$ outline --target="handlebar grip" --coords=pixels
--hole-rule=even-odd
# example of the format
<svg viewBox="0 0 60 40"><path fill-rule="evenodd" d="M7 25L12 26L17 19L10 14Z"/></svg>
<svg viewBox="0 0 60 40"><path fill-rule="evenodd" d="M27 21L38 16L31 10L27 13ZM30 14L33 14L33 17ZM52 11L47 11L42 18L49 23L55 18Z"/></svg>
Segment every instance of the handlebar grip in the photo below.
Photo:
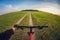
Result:
<svg viewBox="0 0 60 40"><path fill-rule="evenodd" d="M49 26L41 26L47 28Z"/></svg>
<svg viewBox="0 0 60 40"><path fill-rule="evenodd" d="M38 26L38 29L47 28L49 26Z"/></svg>

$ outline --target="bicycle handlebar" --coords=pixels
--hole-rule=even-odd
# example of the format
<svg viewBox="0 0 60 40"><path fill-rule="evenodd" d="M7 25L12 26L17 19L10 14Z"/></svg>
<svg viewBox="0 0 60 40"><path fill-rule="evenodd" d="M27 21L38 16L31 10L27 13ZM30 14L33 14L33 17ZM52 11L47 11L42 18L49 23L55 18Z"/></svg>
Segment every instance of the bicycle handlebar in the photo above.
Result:
<svg viewBox="0 0 60 40"><path fill-rule="evenodd" d="M29 29L35 28L42 29L43 28L47 28L49 26L24 26L14 25L14 27L22 29L27 28L31 28Z"/></svg>

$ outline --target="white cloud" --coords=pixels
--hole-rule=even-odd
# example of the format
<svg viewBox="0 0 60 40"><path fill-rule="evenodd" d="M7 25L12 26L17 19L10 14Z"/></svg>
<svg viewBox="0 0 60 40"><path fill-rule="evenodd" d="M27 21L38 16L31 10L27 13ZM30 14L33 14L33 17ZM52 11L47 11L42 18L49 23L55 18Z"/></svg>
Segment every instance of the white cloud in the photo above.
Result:
<svg viewBox="0 0 60 40"><path fill-rule="evenodd" d="M60 5L54 3L42 2L42 3L29 6L25 4L21 5L18 5L14 6L10 4L5 6L5 8L7 9L6 13L7 12L19 11L25 9L35 9L48 12L55 14L58 14L59 16L60 12Z"/></svg>
<svg viewBox="0 0 60 40"><path fill-rule="evenodd" d="M50 3L46 2L48 3L44 2L46 3L37 4L30 7L32 9L36 9L42 11L50 12L51 13L60 15L60 5L54 3Z"/></svg>
<svg viewBox="0 0 60 40"><path fill-rule="evenodd" d="M10 4L4 6L7 8L11 8L14 7Z"/></svg>
<svg viewBox="0 0 60 40"><path fill-rule="evenodd" d="M5 6L6 11L11 12L15 11L19 11L19 6L14 6L10 4L6 5Z"/></svg>

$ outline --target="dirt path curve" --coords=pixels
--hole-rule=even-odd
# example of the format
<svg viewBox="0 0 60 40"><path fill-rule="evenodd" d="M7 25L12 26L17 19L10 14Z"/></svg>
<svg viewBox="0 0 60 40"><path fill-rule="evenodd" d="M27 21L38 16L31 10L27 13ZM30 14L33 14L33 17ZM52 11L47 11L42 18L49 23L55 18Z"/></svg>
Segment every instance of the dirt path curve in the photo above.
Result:
<svg viewBox="0 0 60 40"><path fill-rule="evenodd" d="M27 15L26 13L23 17L18 20L15 24L19 25L26 16Z"/></svg>
<svg viewBox="0 0 60 40"><path fill-rule="evenodd" d="M29 17L29 26L33 26L32 14L30 12ZM35 40L35 34L33 34L32 38L33 36L33 39L31 40ZM34 32L34 28L33 31Z"/></svg>

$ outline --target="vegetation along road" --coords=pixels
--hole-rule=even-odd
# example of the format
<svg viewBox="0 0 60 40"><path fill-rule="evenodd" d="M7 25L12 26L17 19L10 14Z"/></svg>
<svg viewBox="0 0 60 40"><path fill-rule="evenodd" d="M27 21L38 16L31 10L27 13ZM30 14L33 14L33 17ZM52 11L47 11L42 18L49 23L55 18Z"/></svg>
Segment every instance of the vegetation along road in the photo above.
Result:
<svg viewBox="0 0 60 40"><path fill-rule="evenodd" d="M12 27L12 25L17 24L23 26L38 26L47 25L48 27L49 28L44 28L40 30L38 29L33 29L33 32L35 32L35 34L33 34L33 40L60 40L60 16L51 14L47 12L37 11L31 10L33 11L29 10L31 11L25 10L24 11L14 12L8 14L0 15L0 33L5 31ZM14 33L14 35L9 39L12 40L29 40L29 35L26 33L30 30L26 28L26 29L21 30L21 29L16 30Z"/></svg>

